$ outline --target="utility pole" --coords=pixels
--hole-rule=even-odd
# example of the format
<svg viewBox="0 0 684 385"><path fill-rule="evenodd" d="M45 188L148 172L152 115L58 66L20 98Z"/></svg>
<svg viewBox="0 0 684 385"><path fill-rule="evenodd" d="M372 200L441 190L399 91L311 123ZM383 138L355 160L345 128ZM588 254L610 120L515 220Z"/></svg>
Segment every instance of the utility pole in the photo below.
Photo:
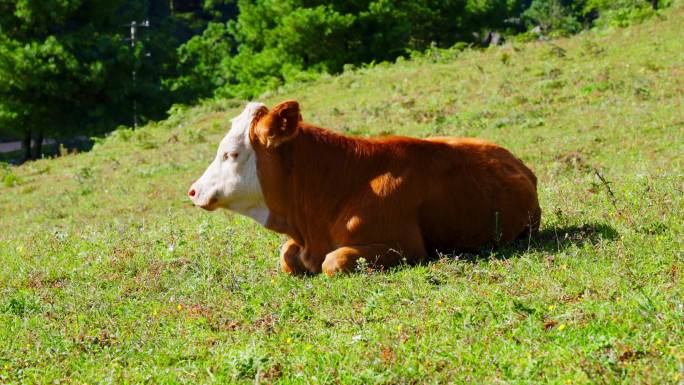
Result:
<svg viewBox="0 0 684 385"><path fill-rule="evenodd" d="M151 26L147 19L139 23L133 20L130 24L125 25L130 27L130 45L133 50L135 50L136 44L136 36L138 28L147 27ZM137 101L137 95L134 94L137 90L137 76L136 72L137 58L136 62L133 67L132 74L133 88L134 92L133 99L133 126L136 130L138 126ZM149 53L145 55L149 57Z"/></svg>

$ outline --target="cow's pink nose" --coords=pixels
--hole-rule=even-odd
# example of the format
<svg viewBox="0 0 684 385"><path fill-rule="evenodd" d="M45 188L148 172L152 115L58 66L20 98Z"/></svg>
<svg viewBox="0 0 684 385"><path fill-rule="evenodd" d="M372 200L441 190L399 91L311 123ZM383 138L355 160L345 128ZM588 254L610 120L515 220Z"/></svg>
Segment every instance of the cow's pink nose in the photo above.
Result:
<svg viewBox="0 0 684 385"><path fill-rule="evenodd" d="M192 189L188 192L188 194L190 197L194 197L196 195L196 191L194 188Z"/></svg>

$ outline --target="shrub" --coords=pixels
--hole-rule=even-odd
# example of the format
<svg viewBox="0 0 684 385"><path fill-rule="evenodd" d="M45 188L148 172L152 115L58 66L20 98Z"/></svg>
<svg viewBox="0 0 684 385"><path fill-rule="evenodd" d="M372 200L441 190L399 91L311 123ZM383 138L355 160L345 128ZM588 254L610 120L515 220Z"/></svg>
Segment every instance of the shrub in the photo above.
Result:
<svg viewBox="0 0 684 385"><path fill-rule="evenodd" d="M594 25L600 28L611 27L626 27L635 23L638 23L654 15L657 8L662 7L669 6L672 1L654 0L650 1L644 0L588 0L584 8L584 14L597 14L598 18L594 21Z"/></svg>
<svg viewBox="0 0 684 385"><path fill-rule="evenodd" d="M0 175L2 175L2 182L5 187L12 187L18 185L19 183L18 177L14 174L10 166L6 163L0 162Z"/></svg>
<svg viewBox="0 0 684 385"><path fill-rule="evenodd" d="M534 0L529 8L523 14L523 18L530 29L538 27L542 35L569 35L575 33L580 30L581 24L573 13L571 9L567 7L559 0Z"/></svg>

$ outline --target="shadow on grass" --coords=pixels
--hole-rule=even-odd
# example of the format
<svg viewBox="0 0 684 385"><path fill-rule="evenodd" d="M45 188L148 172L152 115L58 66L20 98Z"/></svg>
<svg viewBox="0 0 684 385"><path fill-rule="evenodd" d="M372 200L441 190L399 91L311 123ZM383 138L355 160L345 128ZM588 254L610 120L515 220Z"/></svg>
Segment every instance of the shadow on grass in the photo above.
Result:
<svg viewBox="0 0 684 385"><path fill-rule="evenodd" d="M566 226L555 226L541 230L535 235L522 237L511 243L502 247L485 249L480 252L475 254L475 259L492 256L493 255L497 258L504 259L515 257L527 252L543 252L550 253L562 251L572 246L580 247L585 244L595 244L602 240L613 240L617 238L619 234L612 226L602 223L589 223L589 224Z"/></svg>
<svg viewBox="0 0 684 385"><path fill-rule="evenodd" d="M356 273L392 273L406 269L410 269L418 265L427 265L440 261L453 259L474 262L490 258L501 259L514 258L529 252L539 252L552 253L559 252L573 246L580 247L585 244L595 244L604 240L615 240L619 234L612 226L601 223L591 223L579 226L575 225L569 226L554 226L541 230L535 235L522 237L505 246L493 247L485 247L478 251L464 252L436 253L416 264L402 264L386 269L375 266L361 267L357 269ZM301 276L313 277L317 274L306 273Z"/></svg>
<svg viewBox="0 0 684 385"><path fill-rule="evenodd" d="M41 157L46 158L55 157L60 155L60 143L69 153L86 152L91 150L94 144L93 139L82 137L80 138L75 138L63 140L53 143L43 144ZM16 150L14 151L4 152L0 153L0 162L4 162L15 165L23 164L24 150Z"/></svg>

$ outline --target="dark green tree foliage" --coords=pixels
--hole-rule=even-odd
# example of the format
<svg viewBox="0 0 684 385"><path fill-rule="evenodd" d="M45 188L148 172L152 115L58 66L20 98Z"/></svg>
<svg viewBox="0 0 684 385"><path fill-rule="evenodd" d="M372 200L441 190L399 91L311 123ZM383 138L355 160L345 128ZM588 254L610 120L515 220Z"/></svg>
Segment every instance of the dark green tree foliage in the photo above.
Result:
<svg viewBox="0 0 684 385"><path fill-rule="evenodd" d="M541 34L548 35L554 34L559 35L569 35L576 32L581 28L581 24L578 18L578 12L571 9L573 1L549 0L534 0L529 8L523 13L523 17L528 27L533 28L538 27ZM581 12L582 8L580 5L579 9Z"/></svg>
<svg viewBox="0 0 684 385"><path fill-rule="evenodd" d="M0 129L11 132L22 137L25 143L32 137L40 144L45 135L64 137L85 133L97 121L104 121L103 127L107 127L106 120L123 111L122 103L125 98L124 82L115 77L125 74L130 61L126 43L121 36L110 32L122 27L111 17L121 5L121 1L103 0L62 1L0 0ZM39 145L32 155L27 150L27 156L37 157L41 154Z"/></svg>
<svg viewBox="0 0 684 385"><path fill-rule="evenodd" d="M215 90L223 86L227 80L222 67L224 61L229 60L234 46L232 37L228 34L226 24L217 22L211 22L201 35L196 35L183 45L178 48L178 76L167 80L166 84L169 89L177 94L182 101L191 101L201 98L211 96Z"/></svg>
<svg viewBox="0 0 684 385"><path fill-rule="evenodd" d="M671 5L672 0L583 0L584 7L583 14L593 14L597 16L594 25L601 27L625 27L643 20L655 14L657 9Z"/></svg>
<svg viewBox="0 0 684 385"><path fill-rule="evenodd" d="M524 10L525 1L507 0L437 0L417 1L383 0L340 0L324 1L292 0L240 0L238 4L239 12L237 18L226 24L211 24L203 34L192 39L179 50L182 76L169 82L177 90L185 90L193 95L209 96L206 86L212 87L219 96L253 97L292 79L300 79L319 72L340 72L345 65L393 60L413 50L422 50L433 44L444 48L461 41L478 43L482 32L510 28L506 21Z"/></svg>
<svg viewBox="0 0 684 385"><path fill-rule="evenodd" d="M541 34L549 36L568 35L578 32L582 29L595 26L600 27L625 27L636 22L639 22L653 15L659 7L664 7L671 4L671 0L533 0L528 8L522 14L524 22L529 29L538 27Z"/></svg>
<svg viewBox="0 0 684 385"><path fill-rule="evenodd" d="M0 0L0 131L6 136L22 138L26 149L26 158L40 156L40 145L43 137L64 138L100 134L122 124L131 125L133 117L133 100L137 101L140 120L161 118L174 100L172 92L163 86L161 79L176 76L176 47L183 42L179 32L185 24L171 15L168 1L152 0L143 2L128 0ZM128 24L132 21L141 21L147 18L152 20L150 28L138 28L136 46L130 45ZM32 137L38 145L32 153L27 149ZM137 76L134 83L131 75L134 70Z"/></svg>
<svg viewBox="0 0 684 385"><path fill-rule="evenodd" d="M227 80L225 72L220 68L224 60L229 59L235 50L235 43L233 37L228 33L227 22L237 17L238 9L234 0L194 0L190 1L176 1L173 17L176 21L178 29L176 34L180 40L186 42L177 48L177 62L173 63L175 68L175 76L164 77L164 87L173 94L173 100L177 102L190 103L198 99L212 96L215 89L219 88L224 85Z"/></svg>

